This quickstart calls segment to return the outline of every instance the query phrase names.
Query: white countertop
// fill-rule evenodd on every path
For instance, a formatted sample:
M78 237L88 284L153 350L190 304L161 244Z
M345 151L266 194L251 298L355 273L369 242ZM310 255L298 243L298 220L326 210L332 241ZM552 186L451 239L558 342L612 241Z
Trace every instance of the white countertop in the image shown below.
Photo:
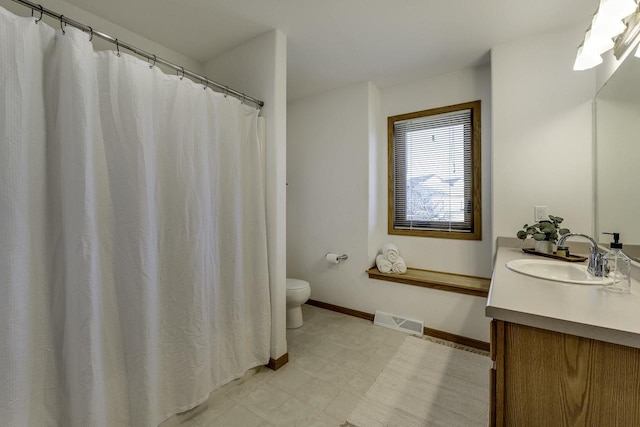
M486 316L496 319L520 324L633 347L640 348L640 283L632 279L631 294L619 294L607 292L597 285L578 285L545 280L524 275L510 270L505 266L510 260L526 258L545 259L540 257L526 254L519 248L500 247L497 252L493 275L485 312Z

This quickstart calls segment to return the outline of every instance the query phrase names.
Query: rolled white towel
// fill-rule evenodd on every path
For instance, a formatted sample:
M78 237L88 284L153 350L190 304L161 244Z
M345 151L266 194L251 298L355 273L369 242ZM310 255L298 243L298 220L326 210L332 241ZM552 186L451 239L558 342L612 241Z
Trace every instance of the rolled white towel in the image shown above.
M392 243L388 243L383 246L382 253L386 259L392 263L396 262L399 256L399 251L396 245Z
M376 265L378 269L381 273L390 273L392 270L392 263L386 259L385 259L384 255L381 254L376 257Z
M405 262L403 258L402 257L398 257L397 261L393 263L392 264L392 272L398 274L405 274L407 271L407 267Z

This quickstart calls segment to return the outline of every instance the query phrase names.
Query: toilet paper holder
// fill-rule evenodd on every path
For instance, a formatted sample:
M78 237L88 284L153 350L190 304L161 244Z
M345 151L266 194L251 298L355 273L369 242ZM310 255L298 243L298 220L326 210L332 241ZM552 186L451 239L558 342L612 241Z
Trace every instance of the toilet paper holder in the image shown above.
M327 252L325 255L325 260L330 263L337 263L341 261L344 261L348 259L348 255L346 254L338 255L333 253Z

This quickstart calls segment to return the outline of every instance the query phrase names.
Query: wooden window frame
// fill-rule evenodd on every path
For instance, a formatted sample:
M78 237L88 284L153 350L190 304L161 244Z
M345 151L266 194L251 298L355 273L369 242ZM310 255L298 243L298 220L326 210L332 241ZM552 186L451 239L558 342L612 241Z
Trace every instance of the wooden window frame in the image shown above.
M481 100L475 101L388 117L388 235L400 235L468 240L482 240L482 227L481 178ZM450 231L446 230L406 229L398 229L394 227L395 203L395 163L394 140L394 122L458 111L470 109L472 118L471 146L472 178L471 190L472 218L472 227L471 232Z

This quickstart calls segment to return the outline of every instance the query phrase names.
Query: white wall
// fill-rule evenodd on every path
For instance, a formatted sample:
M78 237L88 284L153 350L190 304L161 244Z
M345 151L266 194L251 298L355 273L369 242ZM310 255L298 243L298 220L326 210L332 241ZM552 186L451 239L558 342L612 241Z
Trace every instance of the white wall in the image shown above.
M371 85L365 83L336 90L289 104L287 122L287 183L287 276L308 280L311 285L311 298L322 301L361 310L370 305L363 302L370 296L364 287L364 272L368 267L369 261L367 251L368 234L369 166L369 114L368 107ZM346 253L349 257L348 261L335 265L329 265L323 259L327 252Z
M577 72L572 71L577 46L584 35L584 27L574 27L511 42L493 48L491 57L492 67L493 139L492 156L493 178L493 236L514 236L523 224L533 222L533 205L548 205L549 213L566 218L564 224L573 231L592 235L594 222L592 112L592 100L595 90L595 74L593 70Z
M272 306L272 336L271 357L275 360L286 353L286 192L286 110L286 36L278 30L273 30L251 40L213 59L204 65L207 76L266 102L261 114L266 121L266 196L267 228L271 300Z
M199 74L204 72L203 64L153 41L123 28L116 24L99 17L73 5L61 0L39 0L33 2L40 4L44 7L83 24L91 26L95 30L105 33L144 50ZM0 6L18 15L25 16L31 16L31 9L9 0L0 0ZM96 50L115 49L115 45L95 37L93 43ZM59 22L45 16L42 21L56 29L60 28ZM176 73L171 69L161 67L164 71L170 73ZM129 53L125 49L122 53Z
M287 211L287 276L309 280L313 299L370 313L379 310L399 314L424 321L428 327L488 342L488 320L484 316L485 299L471 296L369 279L364 271L374 264L375 255L385 241L395 241L410 266L466 274L489 276L491 271L490 236L490 165L490 67L482 67L381 90L370 83L363 83L290 103L288 107L287 130L287 178L288 184ZM387 155L386 116L468 101L483 100L483 164L486 170L483 182L484 227L486 239L481 242L450 242L440 239L397 236L387 237ZM327 251L347 253L350 260L338 265L329 265L322 260Z

